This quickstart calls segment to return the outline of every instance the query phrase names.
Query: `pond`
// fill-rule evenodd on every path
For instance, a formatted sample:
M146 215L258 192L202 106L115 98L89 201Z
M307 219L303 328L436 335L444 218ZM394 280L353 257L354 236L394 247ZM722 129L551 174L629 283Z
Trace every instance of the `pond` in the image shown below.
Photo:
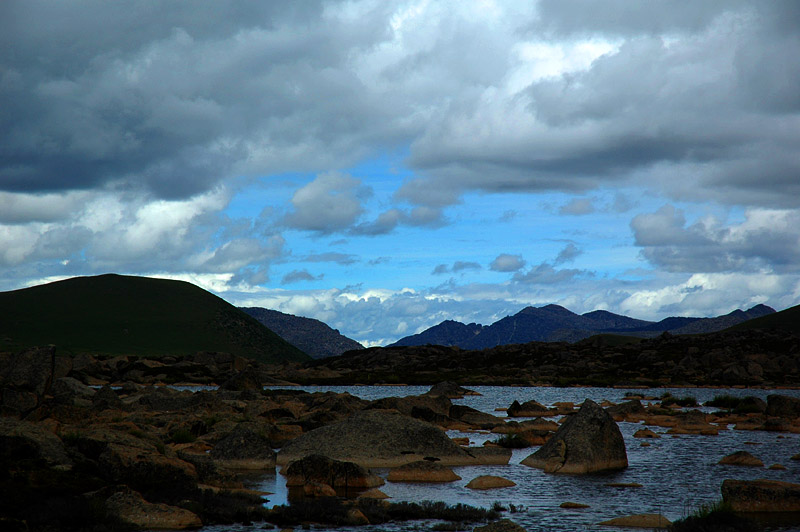
M623 422L618 424L624 437L630 466L622 471L606 474L584 475L553 475L519 464L537 448L515 450L508 466L469 466L452 468L463 480L445 484L423 484L387 483L380 488L395 501L443 501L451 504L460 503L490 508L496 501L507 507L514 505L518 511L505 515L530 531L569 531L614 529L596 526L599 522L625 515L644 513L661 513L672 521L684 517L702 504L720 500L720 485L725 478L746 479L764 478L792 482L800 482L800 462L791 459L800 449L800 434L758 431L720 430L717 436L685 435L667 435L667 428L649 427L662 437L646 441L652 445L645 447L633 435L643 424ZM495 409L508 407L514 400L521 402L533 399L547 406L560 401L579 403L588 398L599 403L605 399L616 403L624 401L626 391L657 397L668 392L677 397L693 396L701 404L717 395L756 396L765 399L771 392L800 397L800 390L722 389L699 388L685 389L637 389L476 386L469 388L482 394L452 401L502 417L506 414ZM311 392L345 392L369 400L392 396L418 395L427 391L428 386L308 386L299 388ZM722 457L739 450L747 450L761 459L766 465L781 464L786 470L716 465ZM252 486L270 493L268 506L286 503L285 479L275 473L259 478ZM466 489L466 483L480 475L497 475L515 481L515 487L481 491ZM396 524L335 529L366 532L420 530L430 529L427 523L411 522ZM469 437L473 445L482 445L486 440L498 438L497 434L449 432L450 437ZM206 527L205 531L234 532L254 529L249 527L236 525L221 527ZM579 510L561 509L560 504L567 501L588 504L589 508ZM610 483L637 483L642 487L611 487ZM389 470L375 469L384 478ZM705 412L715 409L701 407Z

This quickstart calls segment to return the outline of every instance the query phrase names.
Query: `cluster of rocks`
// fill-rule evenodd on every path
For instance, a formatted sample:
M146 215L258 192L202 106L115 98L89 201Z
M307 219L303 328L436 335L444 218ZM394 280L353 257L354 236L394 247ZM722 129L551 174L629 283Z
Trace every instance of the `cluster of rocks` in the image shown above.
M563 385L582 384L602 386L621 385L659 386L692 384L701 385L720 385L775 386L800 384L800 338L789 332L777 330L742 330L692 336L677 336L665 333L656 338L622 340L618 337L594 337L572 344L564 342L533 342L525 344L506 345L484 350L463 350L456 347L432 346L371 348L347 353L341 356L282 369L284 378L304 384L361 383L367 384L403 382L409 384L430 384L444 379L468 384L544 384Z
M452 383L440 383L423 395L367 401L345 393L310 393L294 389L262 389L269 376L262 366L224 355L203 353L167 364L163 359L148 374L136 360L61 356L51 346L5 356L0 374L1 397L0 436L0 511L2 529L25 530L79 529L87 523L101 523L113 529L192 528L208 524L270 520L273 514L262 506L267 494L247 490L239 474L244 471L269 471L281 466L292 497L386 498L379 488L385 481L368 470L373 467L390 467L389 482L451 482L461 479L449 467L478 464L508 464L512 450L496 445L475 446L448 438L444 430L480 431L518 437L537 449L521 463L554 474L579 474L627 468L627 452L616 421L643 422L679 434L714 434L730 425L738 429L800 431L800 400L773 393L766 401L748 400L746 413L688 411L671 407L668 403L644 405L638 397L617 405L557 403L548 407L532 401L511 403L503 418L453 403L451 399L475 393ZM764 508L765 492L788 508L796 494L792 485L727 483L722 495L744 508ZM218 373L219 389L193 391L141 384L124 378L189 381L199 360L206 360ZM513 488L513 481L488 475L468 482L469 489ZM346 523L365 524L369 518L350 507ZM648 428L634 435L643 440L661 436Z

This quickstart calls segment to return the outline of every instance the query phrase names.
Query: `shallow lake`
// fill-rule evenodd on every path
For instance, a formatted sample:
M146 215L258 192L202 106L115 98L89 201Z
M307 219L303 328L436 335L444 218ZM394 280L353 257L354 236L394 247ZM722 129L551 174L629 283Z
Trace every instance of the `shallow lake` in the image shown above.
M725 478L744 479L764 478L800 483L800 462L789 459L800 451L800 434L748 431L721 430L717 436L683 435L666 435L667 428L649 427L663 437L649 441L650 447L641 447L642 441L632 436L643 424L622 422L619 426L625 439L629 464L626 470L609 474L583 475L550 475L519 463L537 448L516 450L507 466L470 466L452 468L463 480L445 484L423 484L387 483L380 488L395 501L442 501L453 504L458 502L489 508L497 501L505 506L516 505L518 512L504 514L530 531L615 530L610 527L598 527L597 523L619 516L642 513L661 513L671 520L685 517L701 504L719 501L721 483ZM654 389L565 388L473 386L469 388L482 394L452 401L503 417L505 413L494 410L507 407L515 400L522 402L533 399L547 406L559 401L570 401L578 404L587 398L600 402L605 399L616 403L624 401L626 391L658 397L667 392L677 397L693 396L701 404L720 394L762 397L775 393L800 397L800 390L720 389L701 388L683 389L658 388ZM427 391L428 386L308 386L299 388L311 392L345 392L369 400L392 396L418 395ZM787 468L783 470L716 465L722 457L739 450L747 450L761 459L767 466L778 463ZM285 479L279 474L269 474L255 482L253 487L271 492L268 506L286 503ZM482 491L469 490L464 486L475 477L487 474L506 477L518 484L514 487ZM388 531L429 530L430 523L410 522L406 523L334 529L367 532ZM448 431L451 437L466 436L477 446L489 439L496 439L499 435ZM222 527L206 527L205 531L236 532L261 528L235 525ZM567 501L589 504L590 508L579 510L561 509L560 504ZM638 483L643 487L631 488L609 487L607 483ZM796 525L772 530L799 530ZM388 471L377 468L375 472L385 477ZM701 407L707 412L715 409Z

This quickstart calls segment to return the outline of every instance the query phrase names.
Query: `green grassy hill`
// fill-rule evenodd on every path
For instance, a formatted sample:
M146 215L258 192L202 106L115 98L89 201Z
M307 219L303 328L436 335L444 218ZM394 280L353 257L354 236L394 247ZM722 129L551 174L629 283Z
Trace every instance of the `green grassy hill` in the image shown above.
M728 329L729 330L764 329L776 329L786 331L800 336L800 304L778 312L757 318L738 324Z
M307 355L285 341L251 317L218 297L190 283L179 281L109 274L93 277L79 277L24 289L0 293L0 349L13 350L35 345L55 344L62 351L115 355L182 355L202 351L223 351L265 362L302 361L310 359Z

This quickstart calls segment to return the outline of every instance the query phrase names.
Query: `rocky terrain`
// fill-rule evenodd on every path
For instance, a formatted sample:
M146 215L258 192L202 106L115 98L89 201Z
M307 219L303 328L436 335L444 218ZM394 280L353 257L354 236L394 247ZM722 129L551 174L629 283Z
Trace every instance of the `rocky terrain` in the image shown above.
M240 307L243 311L257 320L262 324L288 342L315 359L336 356L351 350L363 349L362 345L340 333L319 320L297 316L259 307Z
M311 393L290 389L264 390L276 368L222 353L202 353L180 359L149 360L67 356L51 346L9 354L1 360L0 441L0 529L13 531L183 529L212 524L265 522L285 526L314 523L336 526L431 518L473 523L498 517L498 512L434 503L388 503L381 501L380 485L385 481L367 469L376 465L391 466L388 482L451 482L460 478L448 470L447 464L507 464L511 440L536 448L527 461L549 473L581 473L626 467L624 442L619 441L616 422L629 421L668 429L668 434L714 434L732 424L735 429L800 433L800 399L773 393L766 401L742 399L729 409L712 413L676 408L668 396L645 405L636 396L624 403L598 405L588 400L580 409L571 403L502 405L509 415L496 416L450 401L471 392L452 383L440 383L425 394L366 401L345 393ZM739 507L779 512L796 507L797 484L740 482L723 484L722 494ZM278 465L285 465L292 504L268 510L262 504L269 494L248 489L243 472L274 472ZM446 436L444 429L497 433L499 439L479 447ZM195 377L220 383L220 387L192 392L154 384L192 381ZM487 477L473 483L474 489L514 485L501 477ZM515 525L504 519L481 530L508 530ZM630 516L629 522L663 521L662 516ZM644 428L633 437L645 439L661 436ZM535 413L535 419L514 418Z
M775 313L774 309L763 305L757 305L745 311L736 310L726 315L710 318L670 317L657 322L650 322L599 310L579 315L557 305L548 305L541 307L527 307L514 315L508 316L488 326L473 323L468 325L450 320L445 321L420 333L402 338L390 346L414 346L433 345L454 346L471 350L485 349L503 345L525 343L534 341L547 342L567 341L574 342L599 334L612 333L644 338L657 336L665 331L674 334L700 334L720 331L743 322Z
M283 377L298 383L389 383L430 384L444 379L466 384L486 384L632 386L703 385L800 386L800 338L792 332L781 330L744 329L694 336L678 336L665 333L652 339L638 339L612 336L599 336L573 343L567 342L514 344L479 350L463 350L456 347L432 346L371 348L284 369Z

